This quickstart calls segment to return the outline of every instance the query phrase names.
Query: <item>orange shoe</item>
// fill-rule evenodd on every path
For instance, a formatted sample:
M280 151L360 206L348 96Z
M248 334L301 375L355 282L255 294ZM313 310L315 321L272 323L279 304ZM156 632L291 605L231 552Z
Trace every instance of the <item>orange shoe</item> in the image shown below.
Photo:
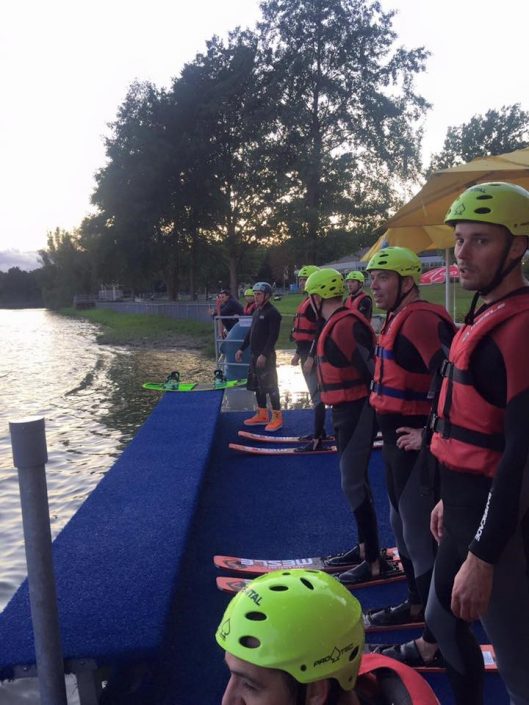
M249 426L260 425L264 425L268 424L269 420L268 415L268 408L258 408L254 416L244 420L242 424Z
M277 431L282 428L283 424L282 412L278 411L272 410L272 418L270 422L266 425L264 430L271 432Z

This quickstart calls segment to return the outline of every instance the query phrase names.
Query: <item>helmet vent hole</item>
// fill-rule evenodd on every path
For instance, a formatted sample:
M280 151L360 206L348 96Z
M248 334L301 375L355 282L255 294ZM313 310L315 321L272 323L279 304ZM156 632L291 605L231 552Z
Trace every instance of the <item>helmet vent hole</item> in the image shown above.
M484 194L477 196L477 200L485 200L492 199L493 197L492 195L488 194Z
M243 647L252 649L259 648L261 644L260 640L253 636L244 636L239 638L239 642Z
M274 585L270 586L270 590L279 592L282 591L286 591L289 589L288 586L280 584L276 585Z
M483 214L489 214L491 213L491 209L487 207L483 207L479 208L474 209L474 213L482 215Z
M300 667L300 669L303 673L304 672L307 670L307 666L304 664L303 663Z
M255 611L250 612L246 613L246 617L248 620L255 621L265 621L267 618L265 614L261 612Z
M300 578L301 583L310 590L314 590L314 586L313 585L308 579L304 578Z
M349 656L349 661L352 661L357 657L359 649L357 645L350 653Z

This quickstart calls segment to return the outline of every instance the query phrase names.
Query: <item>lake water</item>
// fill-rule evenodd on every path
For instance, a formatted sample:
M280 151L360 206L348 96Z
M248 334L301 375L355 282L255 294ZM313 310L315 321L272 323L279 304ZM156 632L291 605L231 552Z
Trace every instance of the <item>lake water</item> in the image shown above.
M158 401L159 395L142 389L141 382L163 380L170 370L179 369L183 380L211 381L214 362L197 351L187 349L155 350L100 346L95 341L97 327L86 321L67 318L43 309L10 310L0 309L0 339L3 345L0 366L0 612L26 575L26 570L17 476L13 463L8 423L30 416L45 417L48 458L46 468L52 535L57 534L109 468ZM308 406L307 394L300 370L289 365L291 352L278 352L279 375L283 408ZM38 697L34 680L0 685L0 705L37 704ZM76 703L75 681L68 679L69 703Z

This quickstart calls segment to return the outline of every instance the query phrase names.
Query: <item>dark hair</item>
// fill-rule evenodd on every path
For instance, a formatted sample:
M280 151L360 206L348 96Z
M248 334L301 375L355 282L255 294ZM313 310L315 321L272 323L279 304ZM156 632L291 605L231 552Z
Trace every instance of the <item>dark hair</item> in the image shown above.
M226 294L231 296L231 291L229 289L225 288L222 288L219 293L222 294Z

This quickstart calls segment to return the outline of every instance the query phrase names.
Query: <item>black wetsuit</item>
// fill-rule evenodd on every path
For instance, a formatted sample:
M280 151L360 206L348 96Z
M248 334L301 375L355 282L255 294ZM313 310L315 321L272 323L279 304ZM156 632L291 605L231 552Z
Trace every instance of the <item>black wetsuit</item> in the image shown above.
M430 514L438 499L438 478L429 478L426 489L423 463L427 461L424 452L405 450L398 447L396 429L400 427L423 428L427 425L427 415L407 415L396 413L377 413L377 419L383 438L383 455L386 471L386 480L390 506L390 518L408 584L408 599L411 605L426 605L436 552L436 544L430 532ZM432 313L417 311L404 322L396 338L393 351L394 359L398 366L411 373L425 373L433 378L447 354L454 332L453 326ZM427 627L421 636L431 644L436 641Z
M239 301L238 301L232 296L230 296L225 303L223 303L220 307L219 315L221 316L221 322L228 333L237 322L237 318L223 318L230 316L238 316L243 315L243 308Z
M332 406L332 420L339 455L342 489L353 511L357 525L359 543L365 544L366 560L370 564L379 558L378 528L371 489L368 477L368 467L373 441L377 431L375 416L368 404L368 391L374 368L374 353L372 333L368 325L351 316L353 335L356 345L347 359L329 335L325 341L324 353L327 363L337 368L355 366L366 383L366 396L354 401L349 401ZM345 310L341 308L334 313Z
M472 373L472 385L483 399L497 409L504 410L504 430L505 446L494 477L441 467L441 493L444 509L443 534L437 557L427 611L428 623L436 637L446 662L457 705L481 705L483 701L483 662L480 650L468 624L454 616L450 607L454 579L469 551L494 567L493 589L488 611L480 618L495 649L500 672L506 684L513 705L529 705L529 370L527 352L529 348L529 313L525 310L496 328L480 342L472 354L469 368ZM529 287L515 292L510 296L529 296ZM474 320L488 308L482 307Z
M239 350L244 350L250 345L251 356L248 373L247 389L256 393L256 400L259 408L266 408L266 395L269 394L272 410L280 410L280 399L277 374L275 346L279 334L281 322L281 314L268 300L262 308L257 308L252 315L252 324ZM267 359L264 368L258 368L256 364L257 359L261 354Z

